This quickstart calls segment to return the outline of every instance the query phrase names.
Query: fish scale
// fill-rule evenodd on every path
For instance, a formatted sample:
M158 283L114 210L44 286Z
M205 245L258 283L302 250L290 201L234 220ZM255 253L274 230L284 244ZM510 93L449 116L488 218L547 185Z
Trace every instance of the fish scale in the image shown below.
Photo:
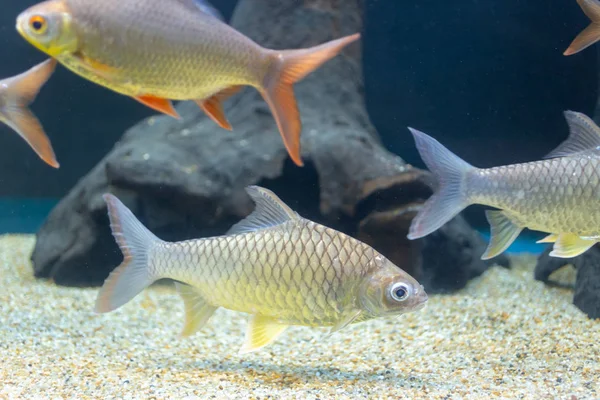
M596 236L600 234L600 209L597 202L600 197L600 152L593 150L581 155L547 160L538 162L520 164L473 171L471 181L467 184L469 195L473 202L485 204L507 210L508 214L521 224L545 232L572 232L582 236Z
M99 293L95 309L100 312L111 311L125 304L151 283L162 278L174 279L183 299L186 317L182 335L190 335L202 327L219 306L253 315L241 352L254 351L273 341L288 325L327 326L334 332L350 324L386 315L396 315L422 308L427 300L424 288L414 279L368 245L349 236L301 217L267 189L251 186L246 189L257 207L248 217L234 225L227 235L172 243L162 241L146 229L120 201L111 195L105 195L113 234L124 255L124 262L110 274Z
M145 0L103 0L65 0L66 7L72 15L73 27L80 41L79 52L98 63L119 71L111 82L121 93L134 96L144 93L151 93L156 96L171 99L196 99L205 98L230 85L232 80L240 84L257 86L263 77L258 72L266 70L262 64L268 61L258 45L243 35L231 29L218 19L207 16L199 10L185 6L185 2L180 1L175 4L169 1L153 2ZM58 58L68 64L80 64L74 55L66 54ZM219 70L220 74L214 74L214 70Z
M375 252L369 247L355 240L335 238L335 232L309 221L291 222L265 231L253 236L238 235L176 243L159 243L153 269L172 278L189 284L199 289L208 302L244 312L273 316L288 323L300 323L304 325L315 326L337 322L341 312L350 300L345 294L353 289L355 283L346 280L352 274L354 282L369 272L367 259L375 257ZM356 254L361 251L366 252L363 259ZM264 248L268 251L261 256L260 248ZM323 274L314 273L319 269L323 270ZM238 296L241 290L246 296Z

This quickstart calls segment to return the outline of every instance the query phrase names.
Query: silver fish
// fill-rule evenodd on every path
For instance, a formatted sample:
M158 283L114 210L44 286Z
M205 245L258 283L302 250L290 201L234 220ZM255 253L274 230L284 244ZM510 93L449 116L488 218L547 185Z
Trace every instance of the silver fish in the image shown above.
M272 342L290 325L327 326L334 332L352 323L389 315L397 315L422 308L427 300L424 288L413 278L371 247L347 235L301 217L267 189L251 186L246 191L256 203L255 211L236 225L224 236L171 243L161 240L148 231L117 198L109 194L104 195L114 236L124 255L124 262L111 273L99 293L96 306L96 312L109 312L123 305L156 280L166 278L174 279L185 304L186 320L182 335L190 335L202 327L218 307L253 314L241 352L254 351Z
M491 227L490 243L482 258L489 259L505 251L525 227L550 234L539 242L554 243L551 256L565 258L575 257L600 241L600 128L584 114L566 111L565 116L570 129L570 136L544 160L485 169L476 168L462 160L426 134L410 128L421 156L427 166L438 179L439 189L430 198L412 222L407 238L415 239L425 236L438 229L470 204L480 204L495 207L502 210L487 211L486 215Z

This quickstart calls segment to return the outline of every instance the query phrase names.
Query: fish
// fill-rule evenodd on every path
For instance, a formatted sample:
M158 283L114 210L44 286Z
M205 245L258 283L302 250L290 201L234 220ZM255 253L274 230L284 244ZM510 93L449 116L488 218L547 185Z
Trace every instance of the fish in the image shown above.
M225 19L221 13L209 2L205 0L194 0L197 6L201 11L218 19L222 21L225 21Z
M336 56L347 46L360 38L360 33L346 36L310 48L290 50L275 50L264 48L207 11L194 0L48 0L28 8L17 16L16 28L23 38L38 49L55 58L68 69L84 78L124 95L129 96L157 111L179 118L171 100L194 100L210 118L223 129L233 130L223 111L222 102L246 86L253 87L259 91L270 108L288 154L296 165L303 166L301 155L301 122L293 85Z
M504 252L525 228L549 234L538 243L554 243L550 256L561 258L569 258L578 256L600 241L600 128L585 114L566 110L564 114L569 128L569 137L542 160L483 169L474 167L454 154L433 138L418 130L409 127L421 157L438 182L438 187L414 218L409 229L408 238L412 240L423 237L437 230L469 205L478 204L493 207L498 210L486 210L486 216L490 226L490 241L481 259L490 259Z
M425 289L412 277L370 246L345 234L301 217L271 191L258 186L248 186L246 191L255 204L255 209L249 216L237 223L223 236L174 242L163 241L150 232L117 197L109 193L104 194L113 235L123 253L123 262L108 276L98 294L95 309L96 313L107 313L124 305L156 280L165 278L173 280L184 303L185 321L181 336L189 336L200 330L219 307L252 315L240 353L255 351L274 341L288 326L331 327L329 335L351 324L379 317L398 315L420 309L428 302Z
M596 0L577 0L577 2L591 22L572 42L567 49L563 53L566 57L575 54L596 43L600 38L600 1Z
M50 141L37 117L31 111L28 107L35 99L41 88L55 71L56 61L50 58L43 62L16 76L0 80L0 121L8 126L22 137L43 161L55 168L60 168L57 160Z

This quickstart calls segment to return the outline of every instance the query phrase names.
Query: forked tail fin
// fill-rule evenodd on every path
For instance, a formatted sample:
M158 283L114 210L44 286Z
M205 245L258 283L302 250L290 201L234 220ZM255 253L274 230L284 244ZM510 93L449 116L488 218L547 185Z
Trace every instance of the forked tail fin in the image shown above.
M117 197L106 193L103 197L107 205L112 233L124 256L124 260L109 276L100 290L96 303L95 312L104 313L112 311L125 304L160 277L152 274L148 255L148 251L154 243L162 241L149 231Z
M437 179L439 188L426 202L418 214L413 220L407 237L412 240L423 237L437 230L470 204L464 186L466 174L475 168L452 153L436 140L424 133L414 129L409 128L414 137L419 152L424 162Z
M49 59L16 76L0 81L0 94L5 100L6 105L0 106L0 121L4 122L21 136L44 162L55 168L59 168L51 143L38 119L28 107L35 99L42 86L46 83L54 71L57 63L55 59Z
M360 34L354 34L307 49L272 51L271 55L275 59L265 79L261 93L268 104L274 117L286 148L293 161L299 166L304 165L301 159L300 144L301 122L293 89L293 85L315 70L320 66L337 55L344 47L360 38Z
M600 1L596 0L576 0L584 12L592 22L577 36L563 54L568 56L579 52L600 40Z

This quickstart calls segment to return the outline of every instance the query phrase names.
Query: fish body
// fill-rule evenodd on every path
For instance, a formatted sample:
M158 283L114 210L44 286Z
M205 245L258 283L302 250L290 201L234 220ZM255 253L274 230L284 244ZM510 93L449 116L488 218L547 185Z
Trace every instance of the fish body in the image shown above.
M96 311L107 312L118 308L155 280L165 278L176 280L186 308L186 322L183 335L191 334L201 327L219 306L253 315L242 351L255 350L271 342L289 325L318 326L330 326L334 332L349 324L387 315L395 315L421 308L428 299L424 289L418 282L368 245L340 232L300 217L271 192L260 187L249 187L247 191L257 204L256 209L249 217L237 224L224 236L171 243L162 241L145 229L115 196L105 195L114 236L124 252L125 260L107 279L98 297Z
M501 210L485 212L491 227L490 243L482 258L491 258L506 250L524 228L550 233L542 242L555 242L551 256L569 258L581 254L600 240L600 130L593 121L583 114L567 111L565 115L570 128L570 137L543 160L539 161L485 169L475 168L453 154L434 139L421 132L411 129L421 156L428 167L438 179L439 189L426 203L412 222L408 238L413 239L423 237L436 230L470 204L480 204L494 207Z
M41 159L54 168L58 168L59 164L57 161L49 139L37 117L29 110L28 105L34 101L39 91L53 73L56 63L53 59L49 59L16 76L0 80L0 121L8 126L16 132L25 140Z
M206 6L191 0L50 0L34 6L21 13L17 20L17 29L23 37L39 49L54 57L70 70L89 80L135 99L159 111L178 117L170 100L195 100L220 127L232 129L222 110L222 101L246 85L258 89L271 108L288 152L296 164L302 165L300 154L300 138L301 124L292 85L335 56L347 45L359 38L358 33L308 49L292 50L272 50L262 47L207 11Z

